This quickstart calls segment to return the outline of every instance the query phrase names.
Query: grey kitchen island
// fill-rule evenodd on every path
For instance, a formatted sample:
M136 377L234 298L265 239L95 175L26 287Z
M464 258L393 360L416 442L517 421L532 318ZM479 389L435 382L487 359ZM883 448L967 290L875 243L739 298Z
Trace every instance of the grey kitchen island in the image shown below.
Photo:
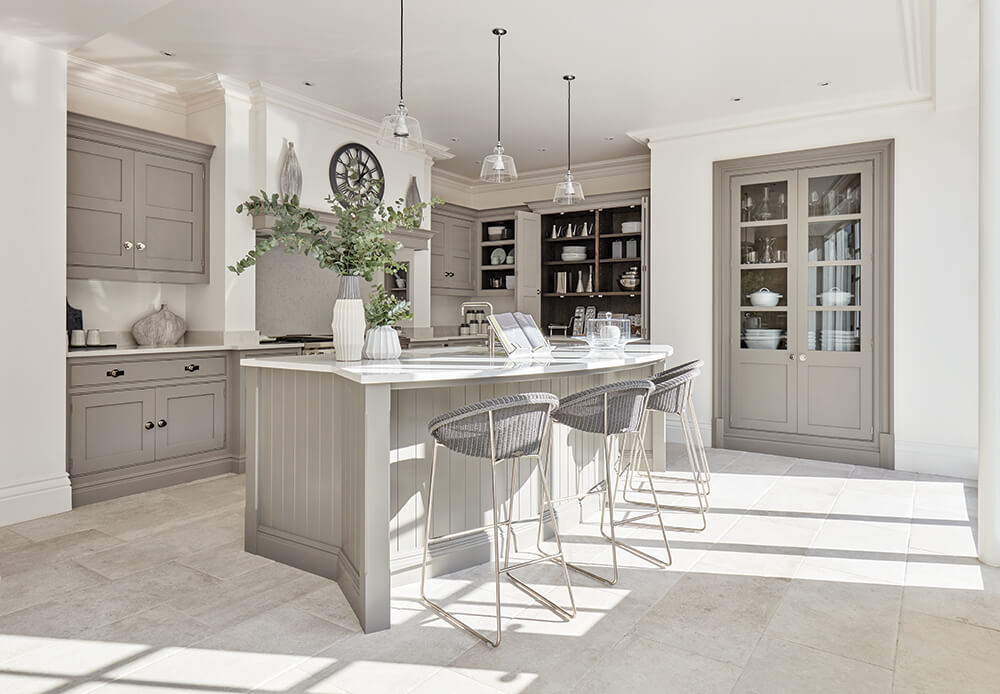
M589 352L585 349L556 349L551 355L526 361L492 358L469 349L408 350L399 361L337 362L331 354L244 359L247 450L245 550L337 581L367 632L389 628L391 585L409 583L418 577L423 545L423 528L433 444L426 427L435 415L480 400L520 392L547 391L561 397L598 385L631 378L646 378L663 369L671 347L643 345L616 352ZM443 449L439 454L432 527L435 535L480 527L491 512L489 465ZM589 490L602 480L599 437L554 426L550 483L554 497L567 497ZM488 534L472 533L433 548L430 573L441 574L490 560ZM517 481L515 519L536 517L539 508L540 484L526 463ZM655 421L649 443L656 460L662 464L662 421ZM510 475L497 466L498 495L506 500ZM559 510L560 523L572 525L573 519ZM577 504L568 514L582 515L585 510Z

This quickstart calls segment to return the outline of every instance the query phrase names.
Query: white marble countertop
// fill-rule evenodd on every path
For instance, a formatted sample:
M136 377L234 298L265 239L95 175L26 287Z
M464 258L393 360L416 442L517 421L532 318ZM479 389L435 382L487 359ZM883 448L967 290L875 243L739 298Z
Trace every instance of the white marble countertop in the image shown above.
M303 343L286 343L271 342L252 345L186 344L166 346L151 346L129 345L106 349L87 349L71 350L67 352L67 358L113 356L147 355L194 352L217 351L229 351L234 350L245 351L303 347Z
M460 347L435 350L408 350L397 360L366 360L359 362L338 362L333 354L323 354L266 358L258 357L241 360L241 365L246 367L336 374L361 384L392 384L400 387L438 381L472 381L488 379L525 380L541 377L612 371L652 364L672 356L673 348L668 345L630 345L623 351L589 351L587 347L578 348L560 347L549 354L521 359L510 359L504 356L489 358L482 347L478 350Z

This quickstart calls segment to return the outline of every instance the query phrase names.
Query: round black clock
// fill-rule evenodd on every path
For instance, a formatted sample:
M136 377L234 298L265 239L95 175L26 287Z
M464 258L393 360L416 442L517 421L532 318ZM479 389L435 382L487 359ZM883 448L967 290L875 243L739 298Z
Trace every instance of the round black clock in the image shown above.
M357 199L368 195L375 195L380 202L384 194L384 175L380 162L371 150L359 143L349 143L338 148L331 159L329 167L329 177L331 186L334 192L351 200Z

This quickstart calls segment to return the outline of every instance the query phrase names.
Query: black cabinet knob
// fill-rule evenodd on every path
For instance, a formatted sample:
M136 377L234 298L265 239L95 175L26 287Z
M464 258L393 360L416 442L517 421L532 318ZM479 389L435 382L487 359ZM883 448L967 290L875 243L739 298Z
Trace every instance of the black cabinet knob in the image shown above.
M154 427L154 423L151 421L146 421L144 424L144 428L147 430L152 430Z
M158 427L162 428L166 426L167 426L167 421L164 419L159 419L156 423Z

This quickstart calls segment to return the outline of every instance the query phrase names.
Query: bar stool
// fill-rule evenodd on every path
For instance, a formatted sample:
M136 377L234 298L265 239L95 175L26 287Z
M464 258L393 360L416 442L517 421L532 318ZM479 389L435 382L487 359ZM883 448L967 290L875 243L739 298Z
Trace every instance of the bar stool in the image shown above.
M583 493L558 499L557 502L580 499L588 494L604 494L600 528L602 536L610 542L612 551L612 575L610 579L596 574L570 562L565 562L568 567L605 584L614 585L618 579L617 548L622 548L659 567L668 567L672 561L665 528L658 507L655 512L632 518L615 518L615 503L619 481L625 469L622 465L624 445L630 437L637 441L648 397L655 387L648 380L631 380L596 387L562 398L551 416L552 420L579 431L603 435L603 460L605 479L602 485ZM664 561L632 546L616 537L615 528L625 524L637 524L640 519L657 514L667 556ZM609 534L604 531L606 505L609 517ZM647 458L645 462L651 486L652 478ZM542 526L539 518L538 538L540 543Z
M694 381L700 373L701 360L696 360L655 375L652 380L656 388L648 399L641 428L643 437L648 426L649 413L654 411L676 415L680 422L691 472L690 478L657 473L650 476L658 480L686 482L695 484L695 492L688 492L656 488L652 481L647 489L640 480L639 486L635 486L633 476L637 470L636 458L640 455L646 459L645 450L640 447L633 450L633 458L626 480L623 499L632 504L650 506L654 504L628 499L628 492L672 495L695 496L698 501L698 508L666 505L658 502L656 507L701 514L702 524L700 528L675 528L682 530L697 532L705 529L707 522L705 514L709 507L708 496L710 492L710 472L703 442L694 412L692 394Z
M429 423L429 432L434 441L425 525L425 539L420 584L421 600L445 620L477 637L492 647L499 646L501 640L500 573L506 574L512 583L558 615L568 620L575 616L576 609L556 522L551 506L541 455L541 446L549 425L550 413L559 402L557 396L547 393L524 393L477 402L437 416ZM496 638L492 639L468 625L425 596L425 579L428 551L431 543L478 532L492 526L496 596ZM430 536L438 450L441 446L465 456L490 460L493 521L492 525L434 537ZM537 460L541 478L542 502L539 523L544 515L544 506L548 506L557 551L512 565L509 564L515 476L520 458L533 458ZM562 566L570 603L570 610L563 609L510 573L514 570L543 561L552 561ZM506 540L504 562L501 567L499 553L499 521L495 476L495 466L506 460L513 460L506 524Z

